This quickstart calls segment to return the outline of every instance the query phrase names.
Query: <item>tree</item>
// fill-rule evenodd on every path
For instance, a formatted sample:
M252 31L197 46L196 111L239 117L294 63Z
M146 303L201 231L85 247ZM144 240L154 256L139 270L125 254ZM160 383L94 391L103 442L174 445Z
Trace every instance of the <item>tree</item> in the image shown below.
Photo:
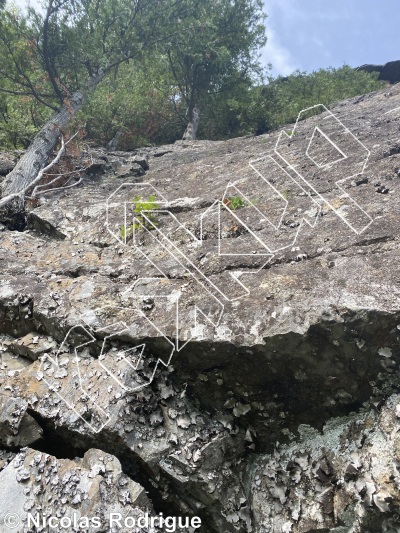
M147 145L172 143L182 136L182 124L176 113L170 95L159 89L163 84L164 69L160 55L152 54L151 57L141 58L139 62L134 61L120 67L116 76L108 76L91 96L76 117L80 122L85 124L87 138L103 146L113 144L112 140L119 140L114 146L124 150L130 150Z
M130 134L121 136L121 146L134 147L138 139L137 128L129 118L135 116L135 122L143 133L142 140L143 144L170 142L182 137L182 131L186 128L185 137L194 138L201 112L200 133L208 138L221 138L240 133L237 117L234 116L238 102L246 100L249 90L255 82L260 80L262 70L258 62L258 48L265 43L264 15L261 2L252 0L186 0L178 4L172 1L169 9L159 14L165 26L172 25L174 30L154 48L138 61L119 69L117 78L107 80L108 90L98 89L95 99L97 103L96 125L89 119L89 134L96 132L96 138L104 142L104 135L98 136L100 125L108 123L107 132L118 130ZM148 95L152 95L152 101L157 103L157 113L150 109ZM118 101L124 98L124 117L120 112ZM99 105L101 99L107 96L111 105ZM87 107L91 108L89 115L94 111L93 98ZM175 113L176 118L171 117L171 111ZM117 128L118 121L121 127Z
M295 121L300 111L317 104L323 104L327 106L335 102L382 88L385 84L377 80L378 74L355 70L345 64L342 68L334 68L322 69L309 73L297 71L286 77L270 78L267 85L257 87L252 89L250 102L244 113L244 119L257 134L262 134Z
M105 76L133 58L138 58L145 48L155 44L162 37L164 29L156 8L169 7L170 0L71 0L46 0L44 13L29 7L26 16L12 9L5 9L1 12L0 25L0 76L2 80L0 91L20 97L25 96L33 97L44 106L52 110L53 114L36 136L28 150L2 184L2 197L14 196L14 201L7 204L7 212L2 214L3 220L12 220L22 207L24 193L41 168L45 165L62 132L90 94ZM174 0L173 4L177 8L184 0Z
M176 32L158 48L166 58L170 77L170 86L178 88L174 98L176 110L182 118L186 118L187 126L184 138L195 139L200 116L200 111L214 95L223 93L227 94L245 81L250 85L252 78L262 73L258 58L258 51L266 43L264 20L266 16L263 11L263 2L259 0L188 0L186 4L185 21L181 20L177 9L171 11L171 17L182 26L186 24L190 26L191 31Z

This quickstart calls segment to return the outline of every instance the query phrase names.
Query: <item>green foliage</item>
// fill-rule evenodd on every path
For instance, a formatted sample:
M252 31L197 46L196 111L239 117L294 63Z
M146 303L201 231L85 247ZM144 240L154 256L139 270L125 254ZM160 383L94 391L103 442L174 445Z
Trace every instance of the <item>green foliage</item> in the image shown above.
M182 30L173 34L162 45L162 52L168 67L166 82L176 86L177 113L183 118L190 118L190 113L194 106L199 107L201 112L213 103L212 109L215 109L216 96L223 94L225 101L238 92L238 86L245 90L253 80L260 77L262 70L258 60L258 51L266 42L264 21L263 2L259 0L191 0L186 0L185 24L190 27L190 31L182 25ZM179 17L173 8L171 14L174 19Z
M228 207L232 210L236 210L244 207L245 206L245 202L243 198L240 196L234 196L229 199Z
M57 112L63 105L74 114L71 98L75 92L74 102L87 98L104 77L111 74L117 75L119 66L140 57L155 47L158 40L162 40L173 29L172 24L165 28L153 0L76 0L69 2L62 0L43 0L41 10L30 7L23 12L13 5L7 5L1 10L0 25L0 93L7 96L1 98L0 104L3 110L0 128L0 138L3 146L16 145L27 147L27 142L48 117L45 107ZM22 99L35 100L27 112L28 103ZM164 0L163 5L167 7L174 0Z
M97 144L106 145L118 131L122 132L119 143L119 149L130 150L143 146L166 144L172 143L181 138L186 124L186 115L187 106L165 68L165 61L154 56L150 59L121 65L116 76L109 76L98 87L77 117L75 121L86 124L87 137ZM229 91L206 95L200 103L201 115L199 138L210 139L225 139L249 133L248 125L241 120L241 114L250 104L250 89L253 82L247 79L234 84Z
M105 145L119 132L121 132L118 148L124 150L132 150L142 146L167 143L172 143L181 136L182 124L175 112L171 101L160 89L161 68L156 61L144 61L139 64L134 62L120 66L116 75L107 77L93 94L75 120L76 124L81 123L86 123L86 131L89 139L100 145Z
M146 201L141 196L137 196L132 199L132 201L135 205L134 210L135 218L139 221L128 227L121 225L120 230L121 238L125 239L131 237L134 231L144 227L149 230L153 230L157 225L158 227L157 214L153 212L159 208L159 206L156 202L156 195L150 195Z
M319 70L308 74L298 71L287 77L270 78L268 85L253 89L251 105L246 110L246 122L252 125L252 129L258 134L264 133L296 121L299 111L318 104L329 105L338 101L377 90L383 87L384 83L377 80L378 73L370 73L354 70L347 65L337 69L332 68Z
M104 145L121 131L121 148L132 149L138 146L171 142L181 137L188 121L188 110L195 104L201 108L202 136L209 138L224 138L236 135L242 131L237 111L256 78L260 80L261 70L257 56L258 50L265 42L263 4L261 0L137 0L76 0L72 2L44 0L42 9L29 8L25 15L16 8L6 7L0 21L0 92L9 90L14 97L26 96L34 98L41 109L48 107L53 110L68 102L73 92L80 90L88 96L90 84L103 73L107 75L81 114L82 120L86 122L89 139ZM36 128L27 132L29 137Z
M281 194L286 200L288 200L293 197L293 195L291 191L287 189L286 189L282 191Z
M105 145L120 131L120 149L131 150L141 146L171 143L181 138L188 119L188 111L193 104L200 108L201 117L198 137L215 140L225 139L250 134L261 134L294 122L300 110L320 103L328 106L334 102L379 89L384 83L377 81L377 75L354 70L347 66L337 69L321 69L310 74L298 71L287 77L270 78L267 85L262 85L262 73L256 50L265 43L263 4L261 0L153 0L75 0L71 2L46 0L47 11L28 10L28 15L22 15L17 8L7 6L1 10L0 25L0 148L26 148L34 135L55 109L68 102L73 91L86 88L87 81L102 71L108 74L92 93L72 126L75 130L80 123L86 123L87 139L96 144Z
M26 148L30 145L31 140L40 128L43 123L50 115L49 110L40 105L34 98L24 96L14 97L0 93L0 150Z
M34 53L33 49L32 36L24 18L20 16L18 10L14 7L2 7L0 19L0 149L21 148L27 148L32 138L48 117L49 113L33 94L35 91L38 96L44 89L46 82L42 71L33 60Z
M250 205L254 206L258 204L258 200L256 199L249 200L247 205L246 206L246 201L240 196L236 196L229 198L225 198L224 203L229 209L234 210L240 209Z
M64 103L72 93L78 90L87 92L90 84L97 75L112 73L120 64L125 63L131 59L141 57L144 48L151 50L154 37L162 38L164 29L159 22L153 0L75 0L73 2L45 0L45 11L29 10L26 20L20 17L28 29L28 33L34 40L32 60L38 64L48 78L53 96L59 103Z
M143 200L141 196L137 196L131 201L135 204L134 213L136 217L141 224L149 229L153 229L153 227L158 225L156 214L151 212L152 211L159 209L159 205L155 202L156 196L154 195L150 195L147 200ZM142 215L143 212L146 212L147 220ZM137 229L141 226L139 224L135 224L135 229ZM149 220L151 223L150 225Z
M196 104L201 109L200 134L203 138L225 138L236 135L240 129L236 110L256 79L261 80L261 68L258 62L257 49L265 43L262 6L261 0L238 0L234 3L229 0L181 0L177 2L165 2L159 14L167 27L171 27L171 21L178 21L177 28L158 44L157 49L142 55L139 61L120 67L116 76L105 81L96 93L84 112L89 135L104 144L118 131L122 132L120 148L129 149L150 144L170 143L182 137L188 118L188 110Z

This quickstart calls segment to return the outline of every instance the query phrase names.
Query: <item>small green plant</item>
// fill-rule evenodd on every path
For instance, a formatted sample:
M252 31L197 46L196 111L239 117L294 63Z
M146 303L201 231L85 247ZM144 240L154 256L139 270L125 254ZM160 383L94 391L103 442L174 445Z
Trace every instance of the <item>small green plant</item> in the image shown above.
M281 195L287 200L288 200L292 198L293 196L292 192L289 190L287 189L283 191L282 190Z
M232 210L236 210L244 207L245 203L244 199L240 196L234 196L229 199L225 199L224 203L228 208Z
M151 211L159 209L159 205L155 202L156 196L154 195L150 195L147 200L143 200L141 196L137 196L132 199L132 201L135 205L134 211L135 217L138 221L130 226L121 226L120 229L121 238L124 239L130 237L134 231L140 229L143 225L146 229L151 230L158 226L157 215ZM144 217L143 212L147 212Z

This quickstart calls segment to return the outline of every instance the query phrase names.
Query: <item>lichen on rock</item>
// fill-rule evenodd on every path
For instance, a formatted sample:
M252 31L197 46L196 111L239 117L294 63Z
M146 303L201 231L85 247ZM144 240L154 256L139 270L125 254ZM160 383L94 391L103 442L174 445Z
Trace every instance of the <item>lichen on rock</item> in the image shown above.
M0 495L0 520L8 512L39 510L63 515L99 513L103 518L112 508L139 516L143 512L202 518L201 532L311 533L317 531L337 533L399 532L399 419L400 304L399 265L400 156L398 149L400 87L393 86L389 97L385 90L345 101L298 123L296 135L271 134L221 142L193 141L143 150L136 154L92 149L94 165L79 187L48 193L39 206L28 209L25 231L0 230ZM138 197L155 209L135 209ZM318 131L324 119L330 128L325 137Z

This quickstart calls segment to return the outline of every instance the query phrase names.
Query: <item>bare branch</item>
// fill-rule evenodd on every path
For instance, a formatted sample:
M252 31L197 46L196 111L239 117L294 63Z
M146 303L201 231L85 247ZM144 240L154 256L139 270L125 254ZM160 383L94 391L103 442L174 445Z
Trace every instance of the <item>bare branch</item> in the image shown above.
M34 185L38 184L41 179L42 179L44 174L49 170L56 164L58 163L65 150L66 145L70 143L78 134L80 132L76 132L65 144L64 140L64 136L61 137L61 147L58 152L56 156L47 166L40 170L36 178L31 182L23 189L15 193L11 193L0 200L0 209L16 198L24 199L25 192Z
M82 176L79 176L79 180L73 184L69 186L67 184L71 180L72 176L69 179L66 184L60 187L54 188L50 188L43 190L39 191L39 189L50 186L69 174L78 174L86 170L87 167L82 167L82 168L68 172L59 174L53 179L48 183L40 185L40 184L36 185L34 189L31 194L30 199L37 198L38 192L41 194L45 194L45 193L73 187L77 185L82 182ZM93 159L91 156L91 162L93 165Z
M48 192L52 192L60 190L68 189L74 187L78 185L82 182L82 176L80 176L78 181L74 183L71 185L64 185L60 187L47 189L43 191L41 191L41 194L44 194ZM49 185L64 176L62 174L59 176L54 180L48 184L46 185ZM38 186L36 186L32 194L31 198L36 198L37 196L38 195L34 194Z
M24 92L11 90L5 89L0 87L0 92L14 95L19 96L31 96L35 97L35 94L30 91L28 92L29 91ZM54 95L48 94L35 93L44 98L49 97L47 98L51 98Z

